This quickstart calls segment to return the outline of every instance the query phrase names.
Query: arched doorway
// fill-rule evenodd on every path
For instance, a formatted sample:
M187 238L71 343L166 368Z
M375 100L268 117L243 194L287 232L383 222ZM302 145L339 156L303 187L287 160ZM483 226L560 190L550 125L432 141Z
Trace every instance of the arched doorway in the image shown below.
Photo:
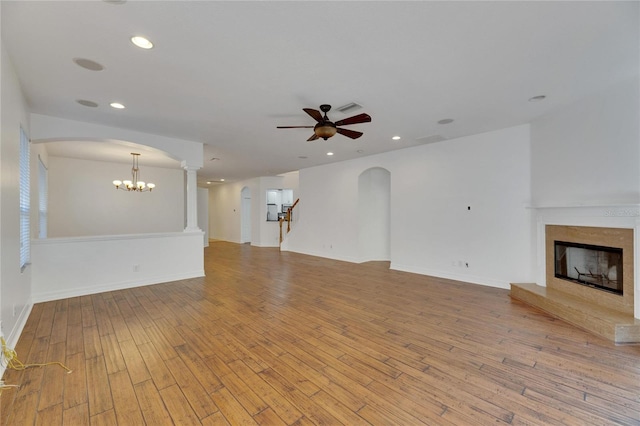
M358 178L358 225L359 256L362 261L391 261L390 250L390 172L383 168L376 167L364 171Z
M251 243L251 192L248 187L244 187L241 192L241 243Z

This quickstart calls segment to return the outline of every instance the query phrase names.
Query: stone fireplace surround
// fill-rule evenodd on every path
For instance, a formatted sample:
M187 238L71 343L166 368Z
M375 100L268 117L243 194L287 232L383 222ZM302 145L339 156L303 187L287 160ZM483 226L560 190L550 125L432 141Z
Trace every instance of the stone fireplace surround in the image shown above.
M627 205L544 207L533 208L536 227L535 243L536 283L518 284L511 284L511 296L541 309L557 317L619 343L640 343L640 294L638 274L638 265L640 265L640 204ZM558 279L554 275L553 240L557 240L623 248L624 288L622 296L608 293L600 290Z
M555 225L545 225L545 260L546 282L547 287L571 294L597 305L634 315L633 244L633 229L627 228L613 228ZM623 295L611 294L595 288L581 285L555 277L554 268L554 241L562 241L611 247L623 249Z

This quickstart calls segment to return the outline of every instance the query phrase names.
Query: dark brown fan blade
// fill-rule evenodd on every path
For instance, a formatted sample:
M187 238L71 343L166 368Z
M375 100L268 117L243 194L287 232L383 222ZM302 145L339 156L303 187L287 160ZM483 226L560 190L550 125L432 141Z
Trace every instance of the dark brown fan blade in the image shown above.
M303 108L303 110L318 122L323 122L323 117L320 111L314 109L308 108Z
M306 140L308 141L313 141L319 139L319 138L315 133L308 139Z
M277 126L277 128L281 129L298 128L314 128L314 126Z
M339 133L352 139L356 139L363 135L363 133L361 132L350 130L339 128L337 128L337 133Z
M368 114L364 113L354 116L335 122L335 125L338 126L348 125L369 122L371 122L371 118Z

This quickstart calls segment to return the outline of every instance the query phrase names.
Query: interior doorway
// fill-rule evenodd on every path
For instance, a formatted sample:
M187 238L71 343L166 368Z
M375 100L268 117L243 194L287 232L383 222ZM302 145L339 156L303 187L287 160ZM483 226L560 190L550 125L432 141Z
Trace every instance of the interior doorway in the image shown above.
M248 187L244 187L241 192L241 243L251 243L251 192Z
M361 261L391 261L390 234L390 193L391 189L390 182L390 171L377 167L366 170L360 174L358 182L358 222L359 226L358 233L359 255Z

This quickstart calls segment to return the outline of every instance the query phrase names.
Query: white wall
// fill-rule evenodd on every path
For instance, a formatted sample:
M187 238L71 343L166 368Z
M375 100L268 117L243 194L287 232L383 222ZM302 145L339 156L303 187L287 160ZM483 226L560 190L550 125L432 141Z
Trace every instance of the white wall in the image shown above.
M632 204L640 202L640 120L639 83L637 78L563 108L531 122L532 168L532 202L537 206L605 205L616 204Z
M198 224L199 228L203 230L204 236L203 235L204 242L203 240L204 247L209 247L209 221L208 206L209 190L206 188L198 188L197 192L198 194Z
M202 250L202 232L177 232L175 233L164 233L95 237L55 238L36 240L32 243L33 255L33 302L40 302L171 281L204 276L204 264Z
M282 180L282 189L291 189L293 192L293 199L294 203L298 197L299 187L299 173L300 172L296 171L291 172L280 175L283 179Z
M241 192L243 187L247 186L251 191L252 205L252 215L257 219L257 214L253 214L256 202L258 179L211 186L209 189L209 226L210 238L225 241L240 243L241 209Z
M263 247L279 247L279 241L280 224L276 221L267 221L267 190L272 189L284 189L282 176L264 177L259 178L258 195L256 199L258 205L256 206L259 210L258 220L253 223L257 223L258 237L257 241L252 239L252 245ZM254 208L253 194L252 196L252 210ZM252 235L256 234L252 226Z
M210 238L239 243L241 242L241 191L246 186L251 192L251 211L252 222L251 231L252 235L251 240L252 245L262 247L279 247L279 222L267 222L266 191L270 189L292 189L294 202L298 196L298 172L292 172L283 175L272 177L263 177L219 185L214 185L209 188L209 222Z
M20 272L19 251L19 153L20 127L22 126L29 136L30 130L27 107L12 64L3 43L0 42L0 89L2 98L0 116L1 122L0 145L0 287L0 333L5 336L10 346L14 347L30 310L31 280L31 266Z
M159 149L175 159L182 162L182 166L197 169L203 167L203 143L179 139L154 134L144 133L126 129L48 116L37 114L31 114L32 132L31 139L36 143L66 140L95 141L129 143L133 143Z
M510 282L528 281L532 279L532 250L531 213L526 207L530 202L530 172L529 125L523 125L497 131L307 169L300 170L300 188L299 221L287 240L291 251L356 262L361 260L358 236L358 178L363 171L373 167L381 167L390 171L391 177L391 268L507 288Z
M536 221L535 273L538 284L545 285L545 228L547 224L581 226L618 227L634 229L635 235L635 317L640 319L640 258L640 133L640 85L637 78L595 94L576 103L566 106L531 122L532 167L532 196Z
M130 175L130 166L123 164L49 156L49 237L63 237L171 232L178 232L184 230L184 171L180 169L172 169L152 167L141 165L142 180L155 183L157 187L151 192L138 193L116 190L112 183L114 179L123 179Z

